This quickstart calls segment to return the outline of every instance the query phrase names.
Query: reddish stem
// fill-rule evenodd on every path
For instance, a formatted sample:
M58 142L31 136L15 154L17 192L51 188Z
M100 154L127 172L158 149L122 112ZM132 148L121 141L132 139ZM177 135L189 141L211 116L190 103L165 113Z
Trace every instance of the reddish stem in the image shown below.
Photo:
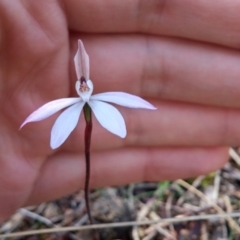
M91 111L90 107L86 104L84 107L84 113L86 122L85 133L85 157L86 167L85 184L84 188L85 194L85 199L87 212L89 219L90 223L93 224L93 222L90 210L89 199L89 191L90 173L90 146L91 140L92 124Z

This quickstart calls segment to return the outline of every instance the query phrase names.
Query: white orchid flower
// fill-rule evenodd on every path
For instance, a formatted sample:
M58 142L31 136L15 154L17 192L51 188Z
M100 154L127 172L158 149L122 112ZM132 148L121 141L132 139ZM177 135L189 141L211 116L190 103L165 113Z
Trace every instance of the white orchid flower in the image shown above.
M78 40L78 49L74 58L75 68L78 80L77 80L75 85L76 91L79 97L67 98L58 99L47 103L28 116L26 120L22 123L21 128L26 124L30 122L34 122L42 120L67 107L59 116L52 127L50 145L52 149L55 149L62 145L76 126L83 108L86 103L90 106L96 118L102 126L112 133L122 138L125 138L127 132L125 122L120 112L114 107L106 102L112 103L131 108L157 109L148 102L137 96L122 92L109 92L92 95L93 89L93 84L89 77L90 72L89 67L89 57L85 50L84 46L81 40Z

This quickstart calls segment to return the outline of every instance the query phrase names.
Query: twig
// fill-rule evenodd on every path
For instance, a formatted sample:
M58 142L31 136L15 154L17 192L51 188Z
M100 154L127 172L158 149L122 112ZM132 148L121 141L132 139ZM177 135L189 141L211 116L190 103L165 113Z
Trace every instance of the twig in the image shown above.
M209 238L207 227L207 224L204 222L203 222L201 230L201 239L204 240L208 240Z
M171 212L172 206L173 196L171 193L167 199L165 208L166 210L166 215L168 218L172 217ZM170 224L169 227L171 232L175 232L175 230L173 224Z
M24 217L21 213L18 212L12 216L10 220L10 221L7 222L3 224L0 230L0 233L8 233L12 232L19 227L19 226L22 222Z
M240 166L240 157L236 151L232 148L229 149L229 154L232 159Z
M146 218L147 213L148 214L154 203L154 202L155 201L151 200L146 203L147 204L142 204L142 208L140 210L137 215L137 221L140 221ZM137 226L135 226L132 231L132 236L134 240L140 240L139 234L139 230Z
M19 208L19 213L20 213L25 216L29 217L40 222L41 222L50 227L56 227L56 225L55 225L48 219L40 215L23 208L21 208L20 210ZM68 234L75 240L79 240L79 239L75 234L71 233Z
M221 214L225 214L225 211L220 208L217 204L210 200L201 192L195 188L191 185L181 179L175 181L182 186L188 189L195 194L200 198L208 203L212 205L212 206L217 212ZM230 217L226 217L227 220L232 227L239 233L240 233L240 228L236 222Z
M148 235L141 239L144 240L150 240L154 238L156 236L157 232L154 228L154 231L150 232Z
M156 230L157 231L164 236L170 239L176 240L176 238L170 234L167 230L165 230L161 224L155 224L154 226ZM156 220L162 219L154 212L151 212L150 215L151 219Z
M80 226L87 222L88 218L88 215L86 214L78 220L74 225L75 226Z
M133 240L140 240L139 233L138 232L138 228L135 226L132 231L132 236Z
M140 221L146 217L146 216L150 211L150 210L153 206L155 202L155 201L151 199L152 200L150 200L145 204L143 206L139 212L138 211L137 217L137 221Z
M214 178L214 181L213 194L212 194L214 202L215 201L217 201L219 195L220 181L221 181L220 170L218 170L218 172L217 170Z
M201 207L193 205L189 203L184 203L183 205L184 209L188 211L189 213L189 211L194 212L199 212L203 210L204 209L206 209L206 207L202 207L201 205Z
M199 186L205 177L206 176L202 175L198 177L193 181L192 186L194 186L196 188ZM182 205L184 201L185 197L189 191L188 189L187 192L182 196L178 199L177 204L178 205Z
M129 202L131 205L132 207L134 204L134 196L133 192L135 185L136 184L130 184L127 191Z
M115 223L101 224L96 224L84 226L76 227L78 226L66 227L58 227L49 229L33 230L29 231L12 233L6 234L2 234L1 233L0 238L8 237L9 238L26 236L33 235L50 233L59 232L77 231L81 231L93 229L114 228L132 226L136 226L149 225L159 223L175 223L192 221L196 221L207 220L217 218L239 218L240 216L240 212L234 212L236 213L226 214L228 213L222 214L218 214L202 215L196 216L182 217L178 217L168 218L156 220L151 220L136 222L138 221L124 222Z
M19 209L19 212L23 215L31 218L45 224L47 226L51 227L55 227L55 225L48 219L40 215L35 213L23 208Z
M232 207L231 202L229 196L225 195L224 194L223 199L225 203L226 209L227 211L225 212L230 213L232 212Z

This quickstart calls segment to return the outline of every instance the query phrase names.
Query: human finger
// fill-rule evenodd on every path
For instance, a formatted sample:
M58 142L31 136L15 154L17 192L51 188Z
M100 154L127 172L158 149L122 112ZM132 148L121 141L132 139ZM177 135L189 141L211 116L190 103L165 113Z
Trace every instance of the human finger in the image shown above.
M240 48L240 35L239 31L240 25L240 18L239 14L240 2L236 0L232 1L221 0L216 3L211 1L202 0L192 1L184 0L180 1L176 0L170 1L160 0L138 1L140 0L128 1L111 1L109 0L87 1L64 0L64 8L68 21L69 29L82 32L117 33L129 33L136 32L177 37L219 44L236 48Z
M227 161L228 152L226 148L150 148L141 149L134 148L130 149L103 152L96 152L91 155L91 173L90 180L91 188L97 188L110 185L113 186L126 184L139 181L157 181L169 179L188 178L210 172L219 168ZM83 188L84 184L85 170L84 154L78 154L66 153L53 156L46 161L36 182L31 196L26 204L34 204L51 199L55 199Z

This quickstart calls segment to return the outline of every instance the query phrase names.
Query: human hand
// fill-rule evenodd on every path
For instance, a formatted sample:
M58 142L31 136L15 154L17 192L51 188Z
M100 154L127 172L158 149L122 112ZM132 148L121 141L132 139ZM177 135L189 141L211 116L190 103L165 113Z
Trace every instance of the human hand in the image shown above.
M25 118L34 110L48 101L64 97L75 95L74 85L76 80L72 59L77 47L77 39L81 37L90 56L91 78L94 82L95 92L123 91L144 97L159 109L150 113L143 110L119 109L125 118L128 132L127 138L123 140L109 133L100 127L96 120L93 124L91 180L91 187L125 184L136 181L154 181L190 177L212 171L222 166L227 159L227 145L238 145L240 136L238 126L239 89L238 78L240 71L238 67L238 8L223 2L217 5L199 0L192 3L185 1L131 1L73 1L75 0L34 2L28 0L11 2L4 0L0 2L1 31L0 36L0 106L1 110L0 123L0 220L4 219L19 207L52 199L68 194L83 187L85 172L83 148L83 132L85 125L82 120L64 145L56 151L52 151L49 145L50 131L56 116L40 122L30 124L19 132L18 128Z

